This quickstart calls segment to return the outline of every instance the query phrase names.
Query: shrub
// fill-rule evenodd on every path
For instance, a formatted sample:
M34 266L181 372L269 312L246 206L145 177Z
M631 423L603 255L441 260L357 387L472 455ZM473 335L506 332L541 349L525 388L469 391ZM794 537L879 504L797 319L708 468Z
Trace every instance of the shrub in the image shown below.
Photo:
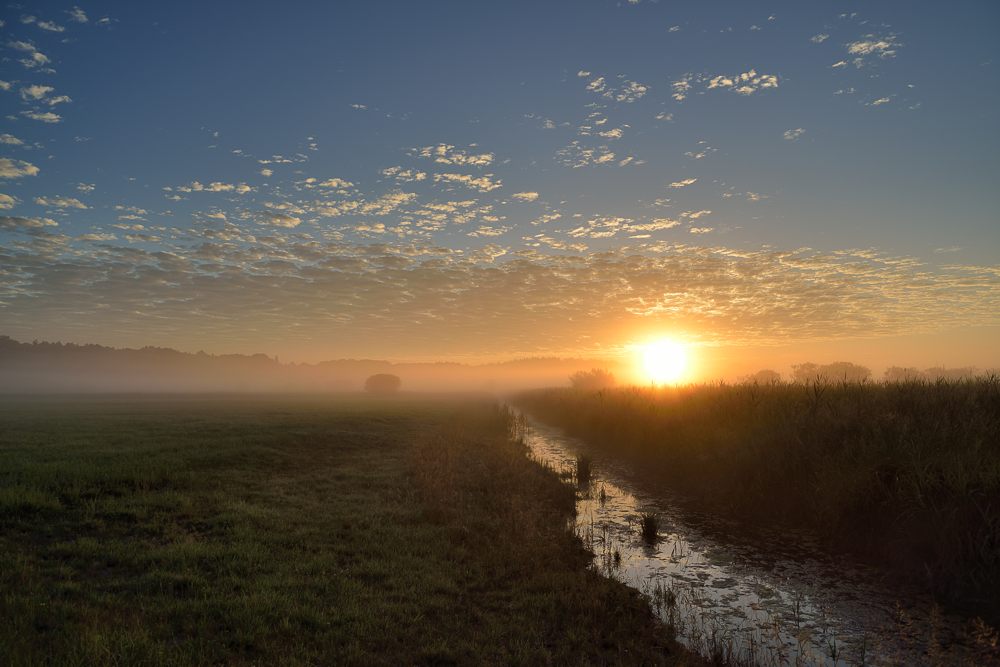
M375 394L390 394L399 391L401 384L401 378L392 374L376 374L367 378L364 385L365 391Z

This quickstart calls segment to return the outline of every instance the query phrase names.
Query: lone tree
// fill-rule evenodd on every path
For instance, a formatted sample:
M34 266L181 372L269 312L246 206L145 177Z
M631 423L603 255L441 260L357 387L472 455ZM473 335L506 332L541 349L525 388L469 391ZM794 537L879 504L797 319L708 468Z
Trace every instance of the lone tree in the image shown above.
M780 373L769 369L764 369L744 377L743 381L749 384L755 383L761 385L768 385L780 383L781 379Z
M571 375L569 379L572 387L578 389L593 391L613 387L615 384L615 379L613 374L607 370L595 368L589 371L579 371Z
M401 381L400 377L392 374L376 374L367 378L364 384L364 391L375 394L390 394L399 391L401 385Z

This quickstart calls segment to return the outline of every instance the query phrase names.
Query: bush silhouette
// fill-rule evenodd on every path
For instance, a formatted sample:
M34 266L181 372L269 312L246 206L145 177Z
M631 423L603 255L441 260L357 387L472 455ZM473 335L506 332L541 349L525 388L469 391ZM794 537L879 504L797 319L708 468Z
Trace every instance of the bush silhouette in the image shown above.
M392 374L376 374L367 378L364 384L365 391L376 394L389 394L399 391L401 385L401 381L400 377Z
M597 390L609 388L615 386L615 379L613 374L606 370L596 368L589 371L579 371L571 375L569 379L572 387L585 390Z

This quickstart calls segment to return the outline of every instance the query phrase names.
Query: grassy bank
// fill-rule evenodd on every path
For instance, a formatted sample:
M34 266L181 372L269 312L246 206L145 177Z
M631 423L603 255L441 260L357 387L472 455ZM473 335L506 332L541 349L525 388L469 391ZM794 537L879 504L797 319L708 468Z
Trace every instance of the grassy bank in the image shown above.
M674 663L685 658L663 638L637 594L586 569L587 555L561 526L573 498L552 474L527 461L518 445L507 438L505 416L484 402L298 398L166 399L3 399L0 408L0 660L9 665L179 664L267 664Z
M716 385L658 389L624 388L594 392L560 389L525 392L514 400L542 420L555 424L605 450L641 460L645 469L699 503L756 524L792 524L810 528L833 545L853 549L923 583L953 603L988 615L994 622L1000 615L1000 382L996 378L954 383Z

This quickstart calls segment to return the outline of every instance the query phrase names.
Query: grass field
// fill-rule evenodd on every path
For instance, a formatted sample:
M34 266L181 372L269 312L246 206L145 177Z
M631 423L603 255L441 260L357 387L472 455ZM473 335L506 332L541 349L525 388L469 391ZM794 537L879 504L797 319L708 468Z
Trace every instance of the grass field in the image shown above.
M509 438L507 416L489 403L467 399L175 398L3 399L0 408L0 661L4 665L386 664L604 664L625 663L670 664L693 661L667 640L638 594L587 569L588 556L563 525L573 506L573 493L550 472L527 460L521 447Z
M643 470L688 496L693 502L754 524L805 526L822 536L832 548L857 551L930 588L955 607L1000 621L1000 380L992 378L958 382L709 385L672 388L626 388L597 391L558 389L525 392L514 400L542 420L557 425L607 451L641 461Z

